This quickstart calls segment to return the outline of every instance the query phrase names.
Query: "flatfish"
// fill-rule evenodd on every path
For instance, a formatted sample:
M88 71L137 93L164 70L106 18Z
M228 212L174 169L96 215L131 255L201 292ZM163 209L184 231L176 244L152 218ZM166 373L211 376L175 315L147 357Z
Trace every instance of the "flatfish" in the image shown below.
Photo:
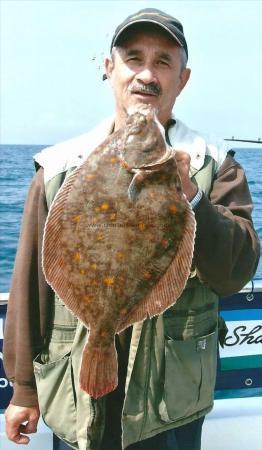
M52 203L45 226L43 246L43 269L47 281L65 304L85 325L89 330L88 340L83 352L80 373L80 387L94 398L99 398L117 387L117 356L115 348L115 335L134 323L159 314L175 303L183 291L190 272L194 244L195 228L194 214L182 191L173 150L166 142L163 128L158 121L152 105L137 105L127 116L125 126L111 135L89 155L87 159L67 177Z

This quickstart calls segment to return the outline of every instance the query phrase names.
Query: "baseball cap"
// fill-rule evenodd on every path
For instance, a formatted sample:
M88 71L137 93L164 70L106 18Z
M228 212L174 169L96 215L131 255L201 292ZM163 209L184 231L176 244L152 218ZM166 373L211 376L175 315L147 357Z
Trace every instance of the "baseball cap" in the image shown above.
M184 48L188 58L188 50L186 40L184 34L183 27L180 21L170 15L166 14L166 13L154 8L145 8L136 13L129 16L116 28L114 35L112 39L110 50L116 45L119 38L123 33L126 29L135 24L140 23L150 23L158 25L170 34L180 46Z
M172 16L166 13L154 8L146 8L141 10L134 14L128 16L116 29L111 42L110 51L112 51L112 48L117 44L119 39L127 29L133 25L140 23L151 23L157 25L163 29L172 36L177 43L186 50L185 51L188 58L188 49L186 40L184 34L183 27L180 21ZM107 79L106 75L103 75L103 80Z

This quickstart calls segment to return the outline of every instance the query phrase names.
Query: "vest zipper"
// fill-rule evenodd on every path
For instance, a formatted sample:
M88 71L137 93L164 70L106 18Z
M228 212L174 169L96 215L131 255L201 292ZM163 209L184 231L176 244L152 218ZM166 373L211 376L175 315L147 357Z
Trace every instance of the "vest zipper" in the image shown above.
M147 403L148 397L148 391L149 379L151 364L152 345L153 337L153 330L155 327L155 320L153 319L150 320L151 324L151 328L150 332L151 334L150 339L150 343L148 360L146 376L146 380L144 394L144 410L145 412L142 424L140 433L139 440L141 440L142 435L145 424L147 419L148 413ZM154 320L154 324L152 323Z
M90 427L92 427L94 423L96 418L96 414L95 401L91 396L90 398Z

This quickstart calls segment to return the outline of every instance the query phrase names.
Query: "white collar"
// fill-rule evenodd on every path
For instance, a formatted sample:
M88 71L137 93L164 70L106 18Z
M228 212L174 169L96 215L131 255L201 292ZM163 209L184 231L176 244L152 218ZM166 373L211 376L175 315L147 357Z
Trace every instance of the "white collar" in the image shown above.
M80 136L58 144L43 150L34 156L35 161L45 169L45 183L56 175L73 167L78 167L90 154L95 148L105 140L108 135L112 132L114 124L114 119L112 116L106 119L91 131ZM177 150L182 150L190 154L191 160L191 167L190 172L191 176L201 169L204 164L206 154L211 156L216 161L218 170L224 159L228 148L225 142L215 137L208 137L188 128L182 121L175 119L175 123L168 130L168 135L171 145Z
M206 152L206 140L195 131L188 128L181 120L175 119L176 123L169 128L168 133L169 139L172 147L176 150L181 150L186 152L190 155L191 159L191 166L194 171L200 170L204 163Z
M47 182L55 176L73 167L78 167L100 143L102 143L111 132L114 124L114 119L110 117L106 119L95 128L89 132L74 138L44 149L35 155L34 159L40 166L44 168L44 177L45 183Z

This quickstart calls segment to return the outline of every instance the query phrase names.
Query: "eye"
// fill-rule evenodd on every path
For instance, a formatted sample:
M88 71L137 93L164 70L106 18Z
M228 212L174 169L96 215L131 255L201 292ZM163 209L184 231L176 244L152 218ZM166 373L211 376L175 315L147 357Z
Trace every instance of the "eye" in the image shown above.
M168 61L166 60L160 59L162 60L159 60L157 64L164 67L169 67L169 65L170 65Z
M142 59L137 56L132 56L133 57L129 57L127 60L129 63L131 61L132 63L132 61L136 62L140 62L141 60Z

